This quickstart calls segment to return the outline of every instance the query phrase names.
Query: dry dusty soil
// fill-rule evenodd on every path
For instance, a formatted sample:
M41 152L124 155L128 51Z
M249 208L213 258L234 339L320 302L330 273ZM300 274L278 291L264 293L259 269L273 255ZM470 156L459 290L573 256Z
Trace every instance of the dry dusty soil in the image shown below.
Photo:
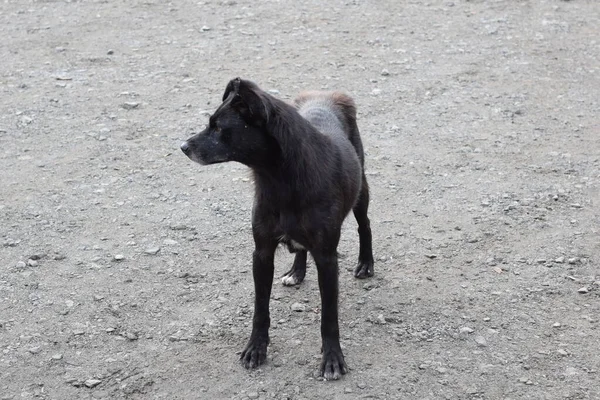
M222 1L100 0L62 1L0 0L0 399L600 399L600 3L596 0L336 0L330 1L228 0ZM366 153L377 276L362 282L351 277L358 253L356 222L348 218L340 246L340 310L342 343L351 372L338 382L324 382L315 375L320 360L319 297L314 263L310 263L306 281L298 288L283 287L278 280L273 289L271 342L267 364L249 373L237 361L250 332L253 302L250 219L253 185L247 168L235 163L206 167L194 164L178 150L180 142L206 123L229 79L240 75L287 101L302 89L342 89L355 96ZM281 249L276 262L277 276L288 270L293 256Z

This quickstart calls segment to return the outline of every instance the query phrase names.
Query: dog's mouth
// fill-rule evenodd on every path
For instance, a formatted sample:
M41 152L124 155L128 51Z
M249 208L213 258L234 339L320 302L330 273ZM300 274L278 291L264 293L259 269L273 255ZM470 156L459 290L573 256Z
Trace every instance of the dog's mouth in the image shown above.
M201 165L207 165L207 163L199 157L195 151L193 151L188 141L184 141L180 146L180 148L185 155L191 160Z
M182 151L188 158L194 162L204 166L213 164L222 163L230 161L230 159L226 156L222 156L214 155L208 156L204 155L196 148L192 149L192 147L188 141L182 143L180 147Z

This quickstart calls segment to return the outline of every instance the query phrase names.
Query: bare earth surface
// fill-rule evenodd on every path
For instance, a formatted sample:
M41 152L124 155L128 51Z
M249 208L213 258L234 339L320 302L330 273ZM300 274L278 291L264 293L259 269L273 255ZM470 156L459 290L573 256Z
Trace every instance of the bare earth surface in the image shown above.
M0 10L0 399L600 399L600 2L593 0L483 0L186 1L54 1L2 0ZM315 378L320 358L319 301L315 267L310 262L306 281L298 288L283 287L277 279L273 292L271 344L266 366L249 373L237 363L249 335L253 303L250 218L253 187L247 169L239 163L200 168L178 151L179 142L207 122L207 113L215 109L228 80L238 75L252 80L281 98L290 99L302 89L342 89L355 96L367 159L377 276L364 282L351 277L358 253L356 222L348 218L340 246L341 336L350 373L336 383ZM282 249L277 256L276 275L285 273L293 257Z

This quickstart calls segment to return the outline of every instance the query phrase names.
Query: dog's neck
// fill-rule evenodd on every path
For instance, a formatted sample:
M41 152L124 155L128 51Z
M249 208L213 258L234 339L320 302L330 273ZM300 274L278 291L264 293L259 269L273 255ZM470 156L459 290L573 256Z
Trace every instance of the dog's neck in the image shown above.
M276 147L270 150L270 154L266 154L263 160L255 165L247 165L253 170L257 186L278 186L278 190L289 193L292 197L296 193L303 192L310 184L314 185L314 181L319 179L319 166L330 161L323 151L329 144L329 139L316 130L309 122L300 115L294 107L275 98L271 98L272 106L277 108L277 112L272 113L265 127L267 135L274 139Z

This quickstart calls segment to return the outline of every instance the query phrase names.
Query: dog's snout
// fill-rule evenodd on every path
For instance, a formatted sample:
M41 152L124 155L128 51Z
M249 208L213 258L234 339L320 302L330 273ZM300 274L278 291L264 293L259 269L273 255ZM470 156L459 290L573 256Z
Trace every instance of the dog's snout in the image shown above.
M185 141L180 145L180 149L187 155L188 154L190 150L189 145L187 141Z

